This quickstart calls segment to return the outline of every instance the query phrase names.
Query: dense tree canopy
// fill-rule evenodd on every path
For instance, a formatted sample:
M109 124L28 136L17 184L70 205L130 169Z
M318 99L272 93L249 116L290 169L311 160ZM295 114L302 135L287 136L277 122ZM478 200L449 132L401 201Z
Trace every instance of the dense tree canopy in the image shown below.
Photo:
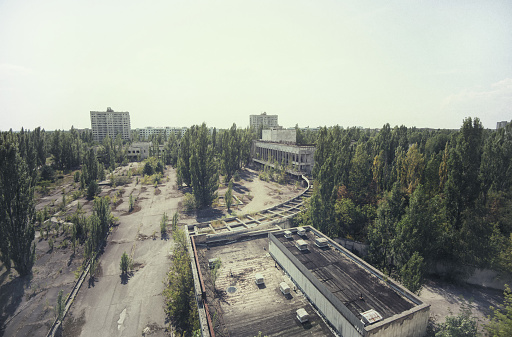
M409 283L413 289L425 270L434 271L438 262L449 266L449 274L465 273L475 267L492 267L499 270L512 271L511 264L504 261L512 259L512 214L509 210L512 203L512 125L496 131L484 130L478 118L467 118L463 122L460 130L420 130L413 128L383 126L381 130L344 129L339 127L321 128L318 132L313 173L315 189L304 213L299 216L298 223L313 225L329 235L356 239L369 244L369 260L388 273Z

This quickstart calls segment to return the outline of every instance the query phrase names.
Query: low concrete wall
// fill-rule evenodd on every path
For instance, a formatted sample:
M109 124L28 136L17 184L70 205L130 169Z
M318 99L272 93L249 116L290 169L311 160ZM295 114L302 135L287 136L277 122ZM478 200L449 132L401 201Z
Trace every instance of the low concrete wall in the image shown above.
M333 240L348 250L354 253L359 256L364 257L368 256L368 249L369 245L358 242L343 238L336 238Z
M377 336L380 337L394 337L398 336L419 337L423 337L427 328L429 316L429 309L430 305L426 304L421 305L413 308L398 315L395 315L377 323L365 327L367 333L367 337Z
M505 284L512 285L512 280L510 276L502 276L497 272L492 270L486 269L476 269L474 273L469 277L465 281L470 284L494 289L505 290Z

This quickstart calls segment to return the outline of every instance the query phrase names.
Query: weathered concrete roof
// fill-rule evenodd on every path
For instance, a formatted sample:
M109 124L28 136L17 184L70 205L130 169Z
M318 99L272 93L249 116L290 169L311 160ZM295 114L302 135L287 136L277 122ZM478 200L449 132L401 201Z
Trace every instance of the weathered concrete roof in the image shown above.
M321 248L313 244L308 244L308 250L300 251L295 246L295 241L302 240L311 243L315 242L315 235L309 230L306 236L300 236L293 232L293 240L284 237L284 232L278 232L272 233L311 273L355 315L360 318L362 313L372 309L377 311L384 319L411 309L416 305L410 300L400 294L377 276L345 254L334 248Z
M253 237L238 237L233 240L220 243L207 244L203 241L197 244L198 259L207 290L207 301L211 316L216 318L216 336L256 336L260 330L264 335L281 336L333 336L332 332L323 320L318 315L298 289L292 288L288 296L282 293L279 286L281 282L293 284L280 268L275 263L268 252L269 241L266 233ZM219 258L222 263L214 289L208 264L208 259ZM301 324L296 317L296 311L304 307L309 315L309 322ZM265 285L257 285L254 280L255 273L261 273L265 280ZM228 287L236 287L235 291L231 288L229 293Z

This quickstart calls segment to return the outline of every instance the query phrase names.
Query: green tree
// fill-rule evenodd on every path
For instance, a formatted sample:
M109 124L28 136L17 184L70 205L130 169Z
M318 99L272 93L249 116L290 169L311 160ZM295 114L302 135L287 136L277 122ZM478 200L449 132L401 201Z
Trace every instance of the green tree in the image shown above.
M233 183L230 179L228 186L228 188L226 192L224 197L226 206L229 212L233 202L233 198L232 187Z
M220 259L217 259L214 263L213 267L210 272L212 281L215 290L216 286L216 282L218 278L220 269L222 265L222 263Z
M184 183L188 186L191 186L192 179L191 181L190 161L192 150L192 146L195 138L196 130L197 126L193 126L187 130L181 140L180 145L177 162L177 177L178 187L180 188L182 183Z
M197 330L199 327L197 308L194 292L194 286L191 267L186 242L186 238L185 233L181 230L173 231L173 238L175 243L172 258L172 263L171 268L164 282L166 286L163 292L165 300L165 311L169 320L177 330L181 334L187 331Z
M96 180L92 180L87 187L87 199L91 200L97 195L100 193L100 188Z
M179 216L178 212L175 212L172 219L172 230L173 232L177 229L178 219L179 221Z
M152 165L149 161L147 161L144 166L143 170L143 174L146 175L150 175L154 174L154 169Z
M491 307L492 315L488 317L490 322L485 328L491 337L507 337L512 336L512 293L508 285L505 286L504 297L505 299L502 308L497 308Z
M373 179L372 169L373 159L370 155L366 143L360 143L357 147L351 163L351 168L349 176L349 181L348 188L354 197L355 201L360 204L365 203L371 200L373 194L371 186Z
M0 145L0 232L2 233L0 241L0 256L7 268L10 268L12 260L15 269L22 276L29 274L32 267L35 255L35 245L31 246L35 236L34 227L32 223L35 217L33 181L28 171L28 167L18 152L17 144L12 142L6 142Z
M401 267L400 272L400 279L403 285L411 291L415 293L418 293L423 285L424 281L425 266L423 257L419 255L419 252L414 252L410 259Z
M161 219L160 226L160 227L162 238L165 234L166 236L167 229L167 225L168 217L165 211Z
M129 199L129 212L133 211L134 207L134 199L133 194L130 194Z
M126 251L121 255L120 266L121 274L124 275L128 272L129 265L130 259L126 252Z
M445 188L446 200L446 212L449 220L452 225L457 230L461 227L462 221L462 215L465 209L473 207L475 202L479 195L481 190L481 185L479 173L481 158L483 127L478 118L473 119L466 118L456 140L456 146L450 153L448 161L448 176Z
M446 317L446 322L440 325L439 329L440 330L436 332L435 337L475 337L479 336L477 326L477 322L476 318L471 316L472 315L471 308L468 304L462 304L460 312L457 316L450 316Z
M233 124L230 129L223 133L222 145L222 149L221 164L222 170L225 175L225 182L230 181L236 171L240 169L240 141L239 136L237 132L236 124Z
M204 123L197 129L191 151L190 164L190 169L191 183L195 200L198 207L209 207L212 203L216 196L216 192L218 185L218 174L213 155L213 150L209 133L205 123Z
M392 192L391 190L380 203L377 212L377 219L368 227L369 260L382 269L387 269L389 275L395 262L396 254L396 243L397 229L396 225L400 220L405 212L405 197L397 181L393 186Z

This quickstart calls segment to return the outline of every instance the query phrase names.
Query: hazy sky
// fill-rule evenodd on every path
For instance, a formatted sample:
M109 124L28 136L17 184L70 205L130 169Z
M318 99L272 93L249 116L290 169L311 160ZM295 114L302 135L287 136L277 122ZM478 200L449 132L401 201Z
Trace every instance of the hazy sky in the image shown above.
M449 1L275 0L144 1L0 0L0 130L41 127L48 130L90 127L90 111L111 107L116 111L130 111L132 128L151 126L188 126L205 121L209 126L228 127L234 122L240 127L249 126L249 114L279 114L279 124L287 127L328 125L380 127L384 124L442 128L459 128L465 116L480 117L485 128L495 128L497 121L512 120L512 0Z

